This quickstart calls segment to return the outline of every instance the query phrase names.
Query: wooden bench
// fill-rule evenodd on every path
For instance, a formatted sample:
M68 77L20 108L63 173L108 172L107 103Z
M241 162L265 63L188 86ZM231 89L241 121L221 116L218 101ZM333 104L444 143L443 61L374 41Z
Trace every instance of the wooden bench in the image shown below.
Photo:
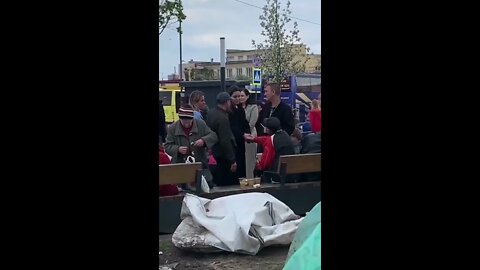
M305 173L312 173L321 172L321 153L316 153L312 154L305 154L289 155L279 156L279 168L278 173L280 177L281 182L281 186L285 185L287 175Z
M201 194L201 179L203 170L200 161L195 163L187 163L169 164L159 165L159 185L174 184L182 184L195 182L196 192Z

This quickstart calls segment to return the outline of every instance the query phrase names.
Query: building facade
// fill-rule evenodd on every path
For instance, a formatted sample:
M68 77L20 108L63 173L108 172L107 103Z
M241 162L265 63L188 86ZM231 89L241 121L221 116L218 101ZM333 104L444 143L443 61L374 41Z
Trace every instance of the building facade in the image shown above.
M255 66L254 62L256 61L256 50L249 50L227 49L226 55L225 72L226 80L248 80L252 78L253 70ZM210 62L200 61L194 61L192 58L191 60L183 64L181 69L184 73L183 77L186 81L203 80L216 80L220 79L220 62L214 62L212 58ZM305 60L307 57L305 73L321 73L321 54L307 54L305 45L296 48L304 53L297 53L294 60Z

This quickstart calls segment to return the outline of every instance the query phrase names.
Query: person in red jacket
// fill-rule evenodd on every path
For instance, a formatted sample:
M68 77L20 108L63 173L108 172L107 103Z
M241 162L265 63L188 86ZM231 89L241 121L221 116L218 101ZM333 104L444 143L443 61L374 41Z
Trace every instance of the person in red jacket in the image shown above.
M245 141L255 142L263 146L263 152L260 159L257 163L255 173L257 176L265 171L277 171L279 166L279 157L282 155L294 155L294 147L289 135L284 131L281 128L280 120L275 117L264 119L263 127L268 135L255 137L249 134L244 134ZM268 182L268 176L262 177L262 181ZM278 182L277 179L269 179L273 182Z
M160 185L159 188L159 195L162 196L171 196L179 194L179 190L177 186L175 185L170 184L166 185ZM159 149L159 164L171 164L170 159L166 153L160 140Z
M315 100L312 100L312 108L309 113L309 120L311 125L311 129L313 133L319 133L321 130L321 112L319 104L319 102L317 99L313 99Z

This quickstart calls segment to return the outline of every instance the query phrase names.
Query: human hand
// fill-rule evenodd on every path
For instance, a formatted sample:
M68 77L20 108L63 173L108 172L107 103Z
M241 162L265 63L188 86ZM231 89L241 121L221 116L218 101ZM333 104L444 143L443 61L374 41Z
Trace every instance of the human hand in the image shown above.
M204 139L198 139L193 145L193 146L198 147L203 147L205 144L203 140Z

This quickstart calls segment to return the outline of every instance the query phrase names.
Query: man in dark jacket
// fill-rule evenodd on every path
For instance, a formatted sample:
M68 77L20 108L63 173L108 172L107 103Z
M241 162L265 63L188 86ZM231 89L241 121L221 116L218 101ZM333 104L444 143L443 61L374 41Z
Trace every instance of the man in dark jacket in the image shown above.
M295 127L294 116L291 107L287 104L281 101L281 89L279 83L270 83L265 86L264 95L267 100L267 102L262 110L260 114L260 118L261 123L266 119L271 117L275 117L280 121L281 127L288 135L292 134ZM260 130L259 134L265 134Z
M224 92L220 92L216 97L217 103L216 107L208 112L207 121L207 125L218 135L218 141L212 148L212 153L217 163L216 168L213 174L213 181L217 186L239 184L236 174L237 166L235 153L236 147L235 139L231 129L229 118L229 112L231 111L232 99L228 93Z

